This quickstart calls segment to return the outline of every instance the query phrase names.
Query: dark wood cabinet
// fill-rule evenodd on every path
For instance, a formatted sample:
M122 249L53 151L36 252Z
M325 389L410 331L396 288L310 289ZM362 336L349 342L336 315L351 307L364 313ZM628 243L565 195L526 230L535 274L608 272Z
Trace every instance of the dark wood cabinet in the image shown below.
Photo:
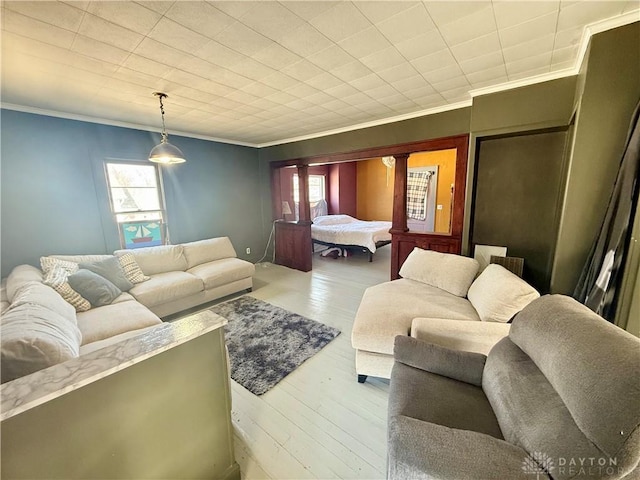
M279 221L275 223L275 263L284 266L306 272L311 271L312 267L312 253L311 222L291 222Z

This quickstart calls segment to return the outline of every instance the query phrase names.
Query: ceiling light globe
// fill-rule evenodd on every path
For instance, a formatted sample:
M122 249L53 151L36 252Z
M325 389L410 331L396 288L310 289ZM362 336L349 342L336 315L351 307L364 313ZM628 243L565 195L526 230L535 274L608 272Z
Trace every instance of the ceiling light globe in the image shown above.
M162 142L151 150L149 157L149 161L162 164L173 164L184 163L186 160L183 153L175 146L167 142Z

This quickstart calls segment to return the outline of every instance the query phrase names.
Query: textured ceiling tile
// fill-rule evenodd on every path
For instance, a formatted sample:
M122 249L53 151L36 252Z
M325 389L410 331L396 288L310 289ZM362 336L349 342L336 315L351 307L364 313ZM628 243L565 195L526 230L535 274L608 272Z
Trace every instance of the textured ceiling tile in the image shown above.
M265 65L250 58L247 58L228 69L247 78L254 80L259 80L276 72L275 70Z
M415 102L417 98L427 97L427 96L431 97L438 94L432 86L428 84L421 86L416 88L406 89L401 92L402 93L409 98L413 99Z
M64 3L76 8L83 10L83 11L87 9L91 1L87 0L62 0L62 3Z
M206 44L194 52L195 56L209 62L219 66L228 68L240 62L248 57L225 46L216 41L211 41Z
M368 96L373 99L378 99L396 95L400 92L390 85L386 84L377 87L371 88L365 90Z
M625 7L624 3L616 1L588 1L577 4L572 4L565 7L562 4L558 20L558 30L563 30L598 21L598 20L619 15Z
M556 17L560 7L560 0L550 1L534 1L528 2L524 6L522 2L509 0L505 1L493 1L493 7L497 25L499 29L503 29L515 26L533 19L537 17L555 13Z
M71 47L75 34L72 32L48 23L43 22L27 16L20 14L8 9L3 9L2 15L3 31L16 33L27 37L60 47L67 48Z
M510 80L512 81L521 79L534 77L538 75L543 75L549 72L549 67L542 67L522 72L514 73L509 75Z
M230 70L220 67L216 67L210 72L209 76L210 80L218 84L228 87L232 91L239 88L242 88L254 82L254 80L250 79Z
M552 65L561 63L563 64L567 62L575 62L578 52L578 46L570 46L559 49L555 49L553 52L551 61Z
M357 33L357 34L350 36L339 42L340 46L347 52L357 58L361 58L370 55L383 49L391 47L391 44L378 29L372 26Z
M277 92L277 90L273 88L259 82L255 82L241 88L242 91L247 92L261 99L270 95ZM251 103L254 104L254 102Z
M501 49L501 43L497 32L491 32L490 34L479 37L471 41L465 42L451 47L452 52L458 62L464 61L494 52Z
M639 0L634 0L626 2L625 6L623 10L623 13L628 13L632 12L637 11L640 9L640 2L637 1Z
M445 40L450 46L465 42L490 33L497 30L493 14L493 10L490 6L440 27L440 31Z
M554 48L563 48L571 46L576 46L579 44L583 34L583 28L578 27L556 32Z
M479 11L491 6L491 2L485 1L463 1L457 2L431 1L424 2L431 17L438 25L445 25L457 21L463 17L471 15Z
M432 89L429 83L420 75L416 75L402 79L393 82L390 84L400 92L403 93L419 88Z
M12 1L8 2L3 2L5 9L10 10L35 19L75 32L79 27L83 15L83 11L70 5L58 2L48 1L50 2L32 1Z
M322 33L333 41L337 42L371 26L371 22L350 2L342 2L334 7L324 12L310 20L310 23L318 29Z
M165 14L167 11L175 2L174 0L169 1L165 1L159 0L160 1L147 0L144 0L135 2L151 10L160 14ZM189 2L192 3L197 3L195 2ZM89 1L85 3L90 3Z
M539 73L545 73L549 71L552 56L552 52L547 52L534 56L506 63L506 68L510 79L513 79L513 75L523 72L527 72L531 70L544 70Z
M78 33L90 38L109 44L128 51L132 50L141 42L144 37L142 35L117 25L101 18L87 13L84 17L78 31Z
M504 66L504 59L503 54L500 50L499 52L495 52L485 55L461 62L459 64L462 70L467 74L500 66Z
M324 72L305 81L305 83L317 89L325 90L325 89L339 85L344 82L328 72Z
M392 82L408 78L417 76L418 74L417 70L409 63L405 63L389 69L379 71L378 74L380 77L388 82Z
M434 90L441 93L452 89L467 88L467 90L470 86L469 83L464 75L463 76L460 70L459 70L455 72L455 76L450 76L450 78L441 81L437 81L438 76L436 74L434 77L434 81L430 83ZM449 72L446 76L444 71L442 75L443 78L449 75L452 75L453 72Z
M191 30L165 17L163 17L152 30L148 35L148 37L176 49L189 53L194 52L208 43L210 39Z
M309 24L304 24L299 27L290 31L282 38L277 42L291 51L301 56L305 57L331 46L333 43Z
M448 49L447 49L416 59L411 62L414 67L423 75L432 71L451 66L457 65L456 60Z
M280 3L288 9L300 17L308 21L327 10L335 6L340 2L328 1L285 1Z
M277 2L260 2L257 6L249 11L239 20L252 29L260 33L273 40L277 41L285 35L288 30L301 26L305 21Z
M214 37L236 21L232 18L206 2L198 1L176 1L166 13L165 16L170 19L193 31L210 38Z
M431 19L423 4L419 4L383 21L376 23L376 27L392 42L399 42L405 39L416 37L424 33L436 29L435 25Z
M439 94L433 94L422 97L417 97L413 99L420 107L425 108L433 108L445 104L446 100Z
M152 86L157 80L156 76L146 74L123 66L117 67L117 70L113 74L113 78L144 86Z
M166 75L163 79L182 85L189 86L195 88L204 88L208 83L208 79L199 76L189 72L177 69L174 69Z
M337 98L344 100L344 97L350 96L359 93L357 89L356 89L350 85L346 84L342 84L337 86L326 89L325 92Z
M276 72L260 80L262 83L276 89L286 89L290 87L299 83L299 81L283 73L276 71Z
M260 1L228 1L225 0L221 1L214 1L206 2L228 15L237 19L241 18L244 15L250 10L255 7L259 5Z
M346 82L351 82L360 78L365 77L372 74L371 70L367 67L358 61L354 61L347 64L337 68L331 70L333 74L340 79Z
M269 47L273 42L264 36L258 33L241 23L236 22L216 36L215 40L233 50L242 53L247 56L251 56L260 50Z
M350 63L354 61L354 58L337 45L332 45L332 46L308 57L309 61L326 71L331 71L336 68Z
M408 9L420 4L420 2L408 1L357 1L353 4L373 23L377 23L392 17Z
M502 46L506 48L528 41L532 38L536 38L550 34L554 34L556 30L557 18L557 13L554 12L523 23L516 26L500 30L499 34Z
M72 50L92 58L104 61L118 65L122 64L126 60L129 55L127 51L106 44L77 34L72 47Z
M176 103L183 105L189 104L193 108L199 108L202 103L210 103L215 101L220 98L219 96L194 88L187 86L182 86L173 90L172 95L172 101L176 101Z
M386 82L375 73L370 74L365 76L348 82L352 86L361 91L366 91L375 88L383 86L388 86L387 82Z
M479 88L480 84L485 85L487 81L498 83L502 83L508 81L506 69L504 65L499 65L499 66L486 69L467 74L466 77L474 88Z
M312 95L318 92L318 90L311 86L304 83L299 83L285 90L290 94L300 98L304 98L308 96Z
M440 51L448 47L438 30L433 30L416 37L405 40L395 44L396 49L409 61Z
M435 84L449 81L450 83L458 85L462 78L466 83L466 79L462 71L458 65L453 65L441 69L429 71L423 73L424 78L437 90L439 91Z
M300 56L296 54L276 43L275 43L251 56L252 58L264 64L276 69L281 69L302 59Z
M161 77L167 74L171 71L171 67L167 65L141 56L136 54L132 54L124 61L122 65L136 71L157 77Z
M179 64L185 60L185 52L180 51L147 37L143 39L141 43L136 48L133 53L140 56L150 59L162 64L171 65Z
M282 72L289 76L299 80L304 81L309 79L324 72L323 70L312 63L306 60L302 60L283 69L282 68Z
M457 88L441 92L441 96L445 98L448 103L455 103L469 100L471 98L468 92L468 87L463 87L461 88Z
M554 34L550 34L527 42L521 43L513 47L503 49L503 54L505 61L507 64L511 63L542 54L549 54L549 58L553 48L555 36Z
M360 61L374 71L393 67L405 63L406 60L402 56L394 47L391 47L381 50L373 54L362 58Z
M87 11L102 18L144 35L150 31L162 17L156 12L147 8L142 5L131 2L113 1L95 1L90 3Z

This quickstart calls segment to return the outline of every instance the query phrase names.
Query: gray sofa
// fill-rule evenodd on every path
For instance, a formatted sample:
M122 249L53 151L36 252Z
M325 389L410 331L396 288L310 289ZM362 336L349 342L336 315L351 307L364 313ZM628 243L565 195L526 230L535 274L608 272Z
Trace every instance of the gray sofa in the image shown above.
M401 480L422 478L459 479L607 478L611 479L640 478L640 340L606 321L572 299L557 294L536 299L515 317L508 336L495 345L488 355L449 349L406 336L395 337L395 361L391 377L388 425L388 478Z

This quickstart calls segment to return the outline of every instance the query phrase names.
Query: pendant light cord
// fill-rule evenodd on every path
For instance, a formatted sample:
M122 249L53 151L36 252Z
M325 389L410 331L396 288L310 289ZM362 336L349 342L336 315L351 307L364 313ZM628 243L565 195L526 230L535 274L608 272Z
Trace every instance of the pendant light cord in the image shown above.
M154 93L158 96L159 100L161 114L162 120L162 143L168 142L167 141L167 137L165 123L164 115L165 115L163 104L163 100L167 95L163 93Z

